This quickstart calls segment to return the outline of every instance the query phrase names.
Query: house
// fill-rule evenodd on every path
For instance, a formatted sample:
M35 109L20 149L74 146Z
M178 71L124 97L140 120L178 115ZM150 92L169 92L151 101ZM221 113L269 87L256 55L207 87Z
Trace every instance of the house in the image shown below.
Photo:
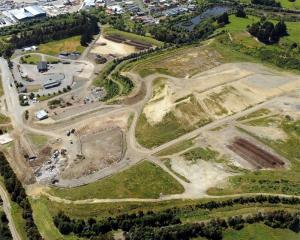
M48 117L48 113L44 110L43 109L37 112L36 113L36 118L41 121L42 120L49 118Z
M45 72L49 69L48 68L47 62L43 61L40 61L37 66L38 71L41 72Z

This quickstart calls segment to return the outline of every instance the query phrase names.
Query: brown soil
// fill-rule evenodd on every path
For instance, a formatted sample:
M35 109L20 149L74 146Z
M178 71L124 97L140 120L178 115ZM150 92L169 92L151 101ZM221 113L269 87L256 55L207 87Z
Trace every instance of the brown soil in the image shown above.
M280 168L284 167L285 163L279 158L250 142L249 141L242 138L236 138L233 144L232 144L227 147L249 162L252 164L258 169L265 168Z

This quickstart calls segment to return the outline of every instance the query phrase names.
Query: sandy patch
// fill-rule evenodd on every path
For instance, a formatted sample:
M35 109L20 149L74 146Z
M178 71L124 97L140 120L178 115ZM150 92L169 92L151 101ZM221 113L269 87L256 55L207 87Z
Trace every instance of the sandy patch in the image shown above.
M114 42L104 38L105 37L101 36L96 43L96 45L91 51L91 53L103 55L107 55L112 54L118 56L126 56L132 53L136 52L136 50L134 46L126 45L128 44Z
M242 128L251 133L255 135L260 138L272 140L276 141L277 140L285 140L287 137L286 133L282 130L278 128L270 126L266 127L260 126L249 126L243 125Z
M219 184L232 175L224 170L222 164L213 163L201 160L198 160L196 164L192 164L185 160L181 157L176 157L171 160L172 169L189 180L191 182L188 186L187 191L189 194L196 195L206 194L206 192L209 188L214 187Z

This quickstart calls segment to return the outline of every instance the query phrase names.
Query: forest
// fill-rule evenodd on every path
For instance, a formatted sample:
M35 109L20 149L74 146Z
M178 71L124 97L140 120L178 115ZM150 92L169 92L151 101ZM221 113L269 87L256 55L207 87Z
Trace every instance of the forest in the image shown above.
M25 228L27 234L28 240L41 240L43 239L38 230L33 218L31 205L25 192L25 190L10 166L3 152L0 152L0 173L1 175L4 179L4 184L9 194L12 201L16 203L21 207L23 211L22 215L26 223Z

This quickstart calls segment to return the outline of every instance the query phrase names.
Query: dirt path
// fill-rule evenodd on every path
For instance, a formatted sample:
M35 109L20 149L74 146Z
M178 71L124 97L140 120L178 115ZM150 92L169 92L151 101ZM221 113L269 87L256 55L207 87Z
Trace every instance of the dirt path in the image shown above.
M14 222L12 218L11 211L11 207L9 198L8 194L5 189L1 186L0 187L0 195L3 202L3 209L8 219L9 223L8 223L10 231L14 240L22 240L22 239L16 229L15 223Z

